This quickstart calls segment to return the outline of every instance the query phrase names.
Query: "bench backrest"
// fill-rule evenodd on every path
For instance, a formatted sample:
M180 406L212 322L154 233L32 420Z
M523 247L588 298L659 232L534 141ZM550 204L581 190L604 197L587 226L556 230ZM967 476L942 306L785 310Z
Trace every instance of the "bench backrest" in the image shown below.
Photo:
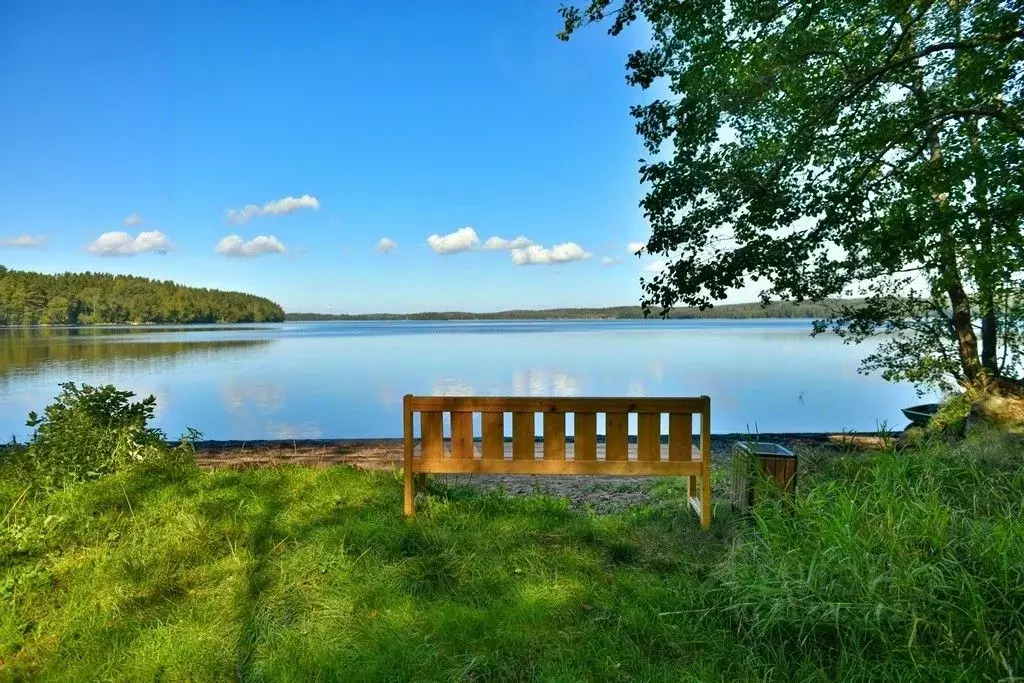
M412 515L411 482L413 473L471 473L649 475L689 476L692 501L706 524L710 518L710 400L708 396L676 398L479 397L404 396L404 438L407 487L406 512ZM636 414L637 434L634 448L628 433L630 414ZM505 439L505 414L511 413L511 443ZM536 438L536 413L542 414L543 439ZM703 479L705 495L696 500L696 477ZM566 415L573 414L573 437L566 436ZM662 443L662 417L668 415L667 444ZM699 448L693 445L694 417L699 422ZM604 440L597 435L598 415L604 415ZM448 413L449 435L443 434L444 414ZM416 434L418 413L418 449Z

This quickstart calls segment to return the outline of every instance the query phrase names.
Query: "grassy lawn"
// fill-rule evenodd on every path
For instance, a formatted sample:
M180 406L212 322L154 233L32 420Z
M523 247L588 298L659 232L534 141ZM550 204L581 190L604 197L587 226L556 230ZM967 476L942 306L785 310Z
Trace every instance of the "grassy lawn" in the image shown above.
M651 506L608 515L589 514L545 497L508 497L434 485L415 522L402 519L399 475L348 469L271 468L245 471L124 471L45 495L29 485L12 464L0 465L0 678L171 680L626 680L849 679L996 680L1024 676L1024 458L1017 443L995 437L908 453L882 453L831 464L809 462L795 506L765 501L749 521L732 518L720 508L712 532L703 535L685 505L680 481L662 480Z

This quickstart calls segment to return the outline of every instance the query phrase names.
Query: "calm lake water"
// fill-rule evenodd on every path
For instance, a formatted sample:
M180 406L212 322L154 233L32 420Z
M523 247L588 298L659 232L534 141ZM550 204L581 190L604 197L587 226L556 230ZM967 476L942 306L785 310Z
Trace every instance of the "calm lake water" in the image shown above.
M30 410L40 411L57 392L59 382L108 383L158 398L157 424L173 437L192 425L210 439L267 439L396 437L402 434L402 395L655 396L711 395L714 432L870 431L885 423L898 429L907 424L899 409L920 402L912 388L857 374L858 360L872 348L845 346L831 335L810 339L806 320L652 321L428 322L344 322L178 328L161 327L64 330L0 330L0 438L29 436L24 419Z

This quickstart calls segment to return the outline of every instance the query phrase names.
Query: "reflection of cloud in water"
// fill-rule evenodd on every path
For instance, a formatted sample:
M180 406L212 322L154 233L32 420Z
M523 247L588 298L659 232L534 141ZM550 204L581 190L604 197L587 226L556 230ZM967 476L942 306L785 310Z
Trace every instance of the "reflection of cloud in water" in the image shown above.
M579 384L576 379L561 371L556 371L553 376L553 381L554 393L559 396L575 396L580 393Z
M655 381L660 382L663 380L664 370L661 362L656 360L650 364L650 372Z
M284 406L285 392L281 385L265 383L240 383L225 385L222 390L225 408L229 414L235 415L248 413L253 406L265 414L278 411Z
M432 395L437 396L445 396L474 395L474 388L466 382L456 379L440 379L434 381L432 388Z
M378 394L380 404L384 406L389 406L403 403L402 402L402 398L390 385L382 385L379 387Z
M317 424L312 422L292 425L267 422L267 431L276 439L318 439L322 438L323 434L322 428Z
M580 394L583 382L577 377L563 370L557 370L553 372L546 370L528 370L516 369L513 373L512 382L514 395L523 396L575 396Z
M627 390L627 396L632 397L647 397L647 391L643 382L639 380L630 380Z
M547 394L549 384L548 379L542 371L531 371L529 374L529 395L534 396L542 396Z

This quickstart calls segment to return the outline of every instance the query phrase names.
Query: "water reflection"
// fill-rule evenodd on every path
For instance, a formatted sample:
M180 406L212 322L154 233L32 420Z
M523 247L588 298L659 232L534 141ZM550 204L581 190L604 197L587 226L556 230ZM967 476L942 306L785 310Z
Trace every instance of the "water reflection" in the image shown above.
M9 381L11 376L44 372L51 373L62 366L100 367L123 361L154 361L157 367L186 356L189 361L199 357L262 347L273 343L271 339L190 340L184 338L172 339L147 339L142 332L128 331L122 329L82 330L70 328L42 329L0 329L0 380Z
M158 425L172 435L194 426L211 439L394 437L402 434L402 395L643 396L712 396L714 431L779 431L868 430L882 420L899 424L901 407L919 402L911 388L856 374L857 360L872 349L845 346L833 337L809 338L806 321L635 321L571 322L463 323L311 323L176 330L168 328L77 330L0 330L0 439L27 434L23 416L46 405L62 381L109 383L158 398Z
M431 395L436 396L458 396L475 395L474 387L467 382L456 379L446 378L434 380L431 390Z
M551 370L544 368L527 369L523 368L516 368L512 375L511 387L513 395L524 396L576 396L581 394L585 381L584 376L565 370Z

